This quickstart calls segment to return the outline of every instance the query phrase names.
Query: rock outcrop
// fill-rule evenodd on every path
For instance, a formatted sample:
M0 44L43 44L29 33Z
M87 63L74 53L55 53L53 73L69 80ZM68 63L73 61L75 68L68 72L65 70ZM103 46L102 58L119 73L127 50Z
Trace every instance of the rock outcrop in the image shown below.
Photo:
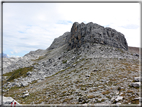
M97 43L107 45L118 48L121 48L125 50L128 50L128 47L127 42L123 34L113 29L108 27L104 28L104 27L97 24L95 24L91 22L87 24L82 23L80 24L77 22L75 22L72 27L71 30L71 35L69 41L69 46L68 48L70 49L82 47L80 46L86 43L92 43L90 44Z
M46 48L50 50L53 49L60 47L67 43L68 43L70 36L70 32L65 32L63 35L57 38L55 38L53 42L49 48Z

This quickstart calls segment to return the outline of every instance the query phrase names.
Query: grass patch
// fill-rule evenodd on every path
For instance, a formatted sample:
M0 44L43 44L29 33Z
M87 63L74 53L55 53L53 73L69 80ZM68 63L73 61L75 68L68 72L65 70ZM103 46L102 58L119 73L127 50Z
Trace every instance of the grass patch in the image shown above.
M139 104L139 100L138 99L136 100L132 100L131 103L134 104Z
M33 80L31 84L37 83L37 80L34 80L34 82Z
M111 92L108 90L101 93L104 94L102 95L108 94Z
M6 81L14 81L14 79L16 79L22 76L22 77L26 77L26 75L28 71L32 71L33 67L29 66L31 67L27 67L16 69L18 70L13 70L13 71L2 75L5 76L9 76L10 78Z
M81 90L86 91L88 89L85 87L80 87Z
M62 63L67 63L67 60L62 60Z
M124 51L120 48L118 48L116 49L122 53L124 53Z
M52 77L56 75L65 71L66 70L70 69L72 67L69 67L63 70L59 71L51 76L49 77Z
M89 99L95 98L95 96L93 95L89 95L88 98Z
M9 91L4 93L5 98L6 97L10 97L15 98L15 95L19 93L17 93L21 87L15 87L17 86L13 87L12 87Z
M133 93L133 91L131 90L127 90L127 93Z
M66 98L62 101L65 102L70 103L70 100L74 99L72 98Z
M94 92L98 90L96 89L93 89L89 90L89 92Z
M38 61L43 59L47 56L39 56L39 58L37 59L33 59L30 61Z

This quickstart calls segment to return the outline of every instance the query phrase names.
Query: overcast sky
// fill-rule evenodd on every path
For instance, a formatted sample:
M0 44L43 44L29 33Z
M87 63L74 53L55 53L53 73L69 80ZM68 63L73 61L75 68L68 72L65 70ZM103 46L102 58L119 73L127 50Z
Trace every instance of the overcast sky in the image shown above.
M129 46L140 47L140 4L138 3L4 3L3 6L3 52L7 54L9 56L23 56L29 52L34 51L38 49L46 49L50 46L54 39L62 35L66 32L71 30L72 25L75 21L80 23L82 22L86 23L91 22L96 23L105 27L111 27L124 34L128 43Z

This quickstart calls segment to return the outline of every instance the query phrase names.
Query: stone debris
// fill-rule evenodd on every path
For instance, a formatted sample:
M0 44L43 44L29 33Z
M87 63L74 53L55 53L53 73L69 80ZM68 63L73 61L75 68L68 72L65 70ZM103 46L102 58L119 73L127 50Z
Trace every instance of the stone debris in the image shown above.
M140 97L136 98L133 99L135 100L140 100L138 101L142 103L142 98Z
M137 82L142 82L142 78L140 77L134 77L134 81Z
M117 96L115 100L117 102L123 99L123 97L121 96Z
M111 102L114 104L115 104L119 101L123 100L123 96L115 96L111 98Z
M136 87L137 88L141 86L141 82L134 82L129 85L132 87Z
M24 98L28 96L29 96L29 92L26 90L27 91L23 92L23 96L22 97Z
M21 86L26 87L24 86L28 86L28 82L26 81L22 81L21 84Z
M97 72L98 70L99 69L94 69L93 72Z

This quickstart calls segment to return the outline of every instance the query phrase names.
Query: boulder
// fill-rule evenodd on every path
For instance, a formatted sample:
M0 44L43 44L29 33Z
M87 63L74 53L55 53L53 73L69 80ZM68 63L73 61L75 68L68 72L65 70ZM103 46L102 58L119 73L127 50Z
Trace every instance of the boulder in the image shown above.
M3 95L3 103L4 105L11 106L11 102L16 102L16 106L18 105L22 105L20 104L15 100L11 97L4 97Z
M134 81L137 82L142 82L142 78L140 77L134 77Z
M137 88L141 86L141 82L133 82L133 83L129 85L132 87L133 87Z
M28 86L28 82L26 81L22 81L21 84L21 86L26 87L24 86Z

